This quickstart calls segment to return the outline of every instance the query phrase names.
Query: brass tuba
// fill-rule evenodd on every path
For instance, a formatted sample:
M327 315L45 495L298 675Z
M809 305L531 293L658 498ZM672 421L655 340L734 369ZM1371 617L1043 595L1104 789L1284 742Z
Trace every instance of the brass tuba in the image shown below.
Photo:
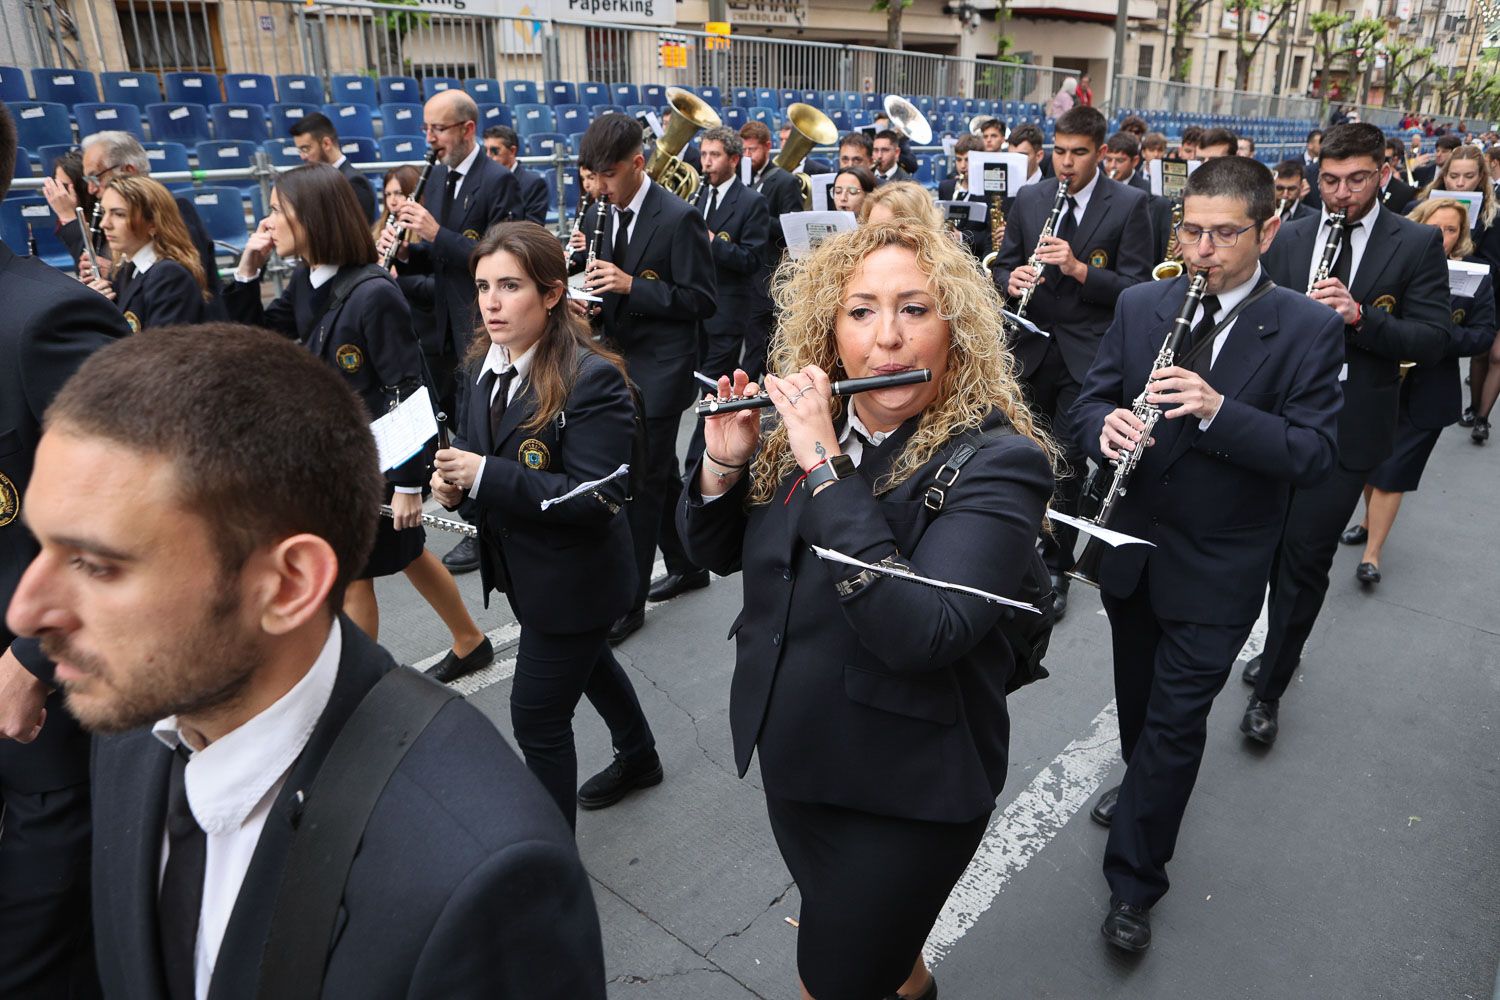
M907 136L918 146L930 145L933 135L931 125L913 104L898 95L892 94L884 98L883 107L896 130Z
M681 88L671 87L665 92L673 114L662 136L658 139L646 170L652 180L686 201L692 202L701 183L700 175L678 156L696 132L723 124L720 116L699 97Z
M804 211L811 210L812 204L811 179L805 174L797 173L797 169L810 150L816 146L829 146L838 140L838 131L831 119L819 109L804 103L792 103L786 110L787 120L791 127L791 133L774 161L776 165L798 179L802 191Z

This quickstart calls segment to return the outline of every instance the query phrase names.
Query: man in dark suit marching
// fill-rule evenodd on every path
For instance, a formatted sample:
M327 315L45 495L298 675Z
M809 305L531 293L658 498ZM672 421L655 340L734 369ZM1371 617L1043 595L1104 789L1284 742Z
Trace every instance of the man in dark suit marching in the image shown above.
M1397 421L1401 360L1431 364L1441 360L1449 342L1451 319L1447 268L1440 232L1381 208L1378 196L1388 173L1384 137L1376 126L1354 123L1330 127L1323 139L1319 169L1322 214L1285 225L1265 258L1266 270L1278 284L1294 289L1310 287L1332 231L1328 212L1344 210L1347 228L1329 277L1311 286L1310 297L1337 311L1345 325L1344 405L1338 420L1338 464L1322 484L1294 493L1270 578L1269 624L1263 652L1246 666L1245 679L1256 686L1240 725L1249 738L1269 747L1279 735L1279 702L1292 679L1328 588L1328 575L1341 533L1355 509L1368 474L1392 452Z
M516 177L521 198L523 216L526 220L545 225L549 202L549 192L545 181L541 175L526 167L518 161L519 147L519 136L510 126L496 125L486 129L483 136L485 152L490 159L503 165Z
M992 272L997 287L1014 299L1035 286L1027 318L1051 336L1015 331L1012 348L1022 366L1022 381L1035 413L1049 423L1053 436L1063 444L1070 473L1059 477L1056 507L1066 513L1075 512L1085 457L1073 444L1068 416L1122 290L1150 277L1152 243L1141 236L1150 231L1147 194L1110 180L1098 169L1105 140L1105 117L1093 107L1074 107L1057 120L1053 156L1058 177L1023 186L1008 214L1006 233ZM1058 591L1058 614L1063 614L1077 531L1060 525L1043 538L1043 555ZM1029 264L1063 183L1067 185L1062 214L1053 235L1041 243L1037 255L1043 266L1038 274Z
M700 139L700 155L705 177L695 204L709 235L716 280L718 306L714 314L703 321L698 352L698 370L713 379L725 374L732 378L743 356L764 358L772 321L772 306L765 282L765 260L769 250L770 220L766 200L739 180L739 167L743 146L739 135L729 128L718 127L706 130ZM671 572L649 590L649 600L668 600L687 591L709 585L708 571L693 567L685 572ZM662 509L661 545L669 565L690 566L676 529L677 491L672 491ZM703 446L702 422L694 430L685 464L688 469L695 467Z
M609 216L598 257L585 279L588 291L604 298L597 315L605 336L623 353L630 376L643 398L647 438L647 468L632 477L633 498L629 513L640 578L638 602L610 631L611 642L619 642L642 626L653 560L663 522L663 507L681 486L680 465L674 452L680 415L697 398L692 371L697 354L700 325L718 310L713 258L702 214L646 176L640 128L630 117L606 114L591 124L581 145L580 165L594 172L602 203L607 203ZM693 571L674 535L662 549L668 574L685 574Z
M604 997L602 948L588 881L559 812L489 720L451 691L395 662L336 609L374 541L381 477L364 407L331 368L279 335L238 325L163 328L98 351L58 395L48 413L27 498L27 518L42 547L9 604L8 627L39 639L77 717L94 733L94 906L100 975L106 996L131 1000L306 995L333 998Z
M872 145L873 171L878 184L900 181L910 180L912 176L900 163L900 136L893 129L883 129L875 134Z
M366 218L372 221L376 218L376 202L374 189L370 179L353 165L342 151L338 134L333 122L321 112L311 112L293 123L289 130L300 157L304 163L323 163L334 167L348 181Z
M34 641L19 639L0 621L0 996L64 1000L97 996L89 913L89 739L44 678L51 668ZM19 256L0 242L0 298L7 306L0 328L0 612L9 602L38 545L26 526L23 499L30 480L44 412L57 391L91 353L130 332L119 310L78 282L38 260ZM6 194L18 149L15 127L8 111L0 106L0 199Z
M1184 308L1190 277L1139 285L1124 292L1073 410L1078 444L1101 465L1136 447L1146 449L1107 526L1153 543L1104 550L1097 577L1113 637L1114 673L1122 752L1128 766L1123 783L1105 793L1091 815L1111 829L1103 863L1112 901L1102 932L1111 945L1140 952L1150 944L1149 910L1167 891L1166 870L1205 746L1207 717L1261 608L1262 586L1293 487L1311 486L1326 477L1334 462L1334 425L1340 403L1341 323L1296 291L1271 285L1257 259L1278 232L1270 175L1255 161L1231 156L1202 165L1187 182L1180 239L1188 274L1206 274L1205 295L1189 316ZM1153 370L1166 337L1187 333L1168 367ZM1144 410L1132 410L1139 392L1147 407L1165 410L1145 440Z
M1283 223L1295 221L1308 217L1316 217L1318 212L1306 204L1303 200L1307 192L1308 183L1302 161L1295 159L1289 159L1279 162L1273 170L1275 190L1278 204L1281 208L1280 217Z
M1142 164L1139 141L1133 134L1121 131L1114 134L1106 141L1103 162L1112 179L1140 190L1147 195L1153 243L1152 260L1164 260L1169 246L1173 214L1172 199L1152 194L1149 179L1141 168Z
M769 161L771 141L769 128L760 121L751 121L742 126L740 131L745 157L750 162L751 172L750 188L764 197L767 201L770 223L770 239L762 274L762 282L768 288L786 250L786 245L780 219L783 214L804 211L804 204L801 184L795 175ZM743 366L752 379L759 379L765 371L765 346L764 342L747 346L743 359Z
M984 142L979 136L963 135L957 139L954 149L955 170L953 174L939 181L937 201L967 201L987 204L986 217L984 222L961 221L956 227L965 245L976 259L982 260L991 252L991 222L988 213L996 208L995 199L968 190L968 158L970 153L984 151ZM1008 196L999 198L1001 212L1005 210L1005 202L1014 200Z

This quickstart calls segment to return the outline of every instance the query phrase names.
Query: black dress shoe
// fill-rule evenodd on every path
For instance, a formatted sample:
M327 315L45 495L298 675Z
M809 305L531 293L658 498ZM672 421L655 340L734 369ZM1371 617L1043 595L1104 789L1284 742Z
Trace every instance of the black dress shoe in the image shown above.
M580 807L586 810L602 809L617 803L633 790L658 785L663 779L663 771L657 753L653 750L633 761L618 753L610 765L584 783L577 795Z
M1279 731L1279 723L1277 717L1278 703L1262 701L1252 696L1240 724L1241 731L1250 739L1269 747L1274 745Z
M1247 662L1242 674L1242 679L1246 684L1254 686L1258 682L1262 665L1262 657L1259 654Z
M1475 422L1475 414L1472 407L1466 407L1462 412L1461 416L1458 421L1459 426L1468 428L1474 426Z
M669 574L651 586L648 593L649 600L657 602L670 600L689 591L706 588L710 583L710 574L705 570L694 570L685 573L677 574Z
M464 537L455 547L442 557L442 563L452 574L457 575L473 571L479 569L480 559L478 543L476 537Z
M1091 820L1103 827L1111 826L1118 802L1120 787L1117 785L1103 792L1090 811L1089 815Z
M1367 585L1378 584L1381 580L1381 573L1377 564L1366 562L1361 562L1356 569L1356 579L1362 584Z
M1055 621L1060 622L1065 616L1068 605L1068 592L1071 579L1065 575L1053 574L1051 579L1055 594L1054 603Z
M617 645L642 627L644 622L644 608L628 612L614 623L610 628L607 638L610 645Z
M1355 524L1345 529L1339 538L1340 543L1346 545L1362 545L1367 541L1368 535L1366 527L1361 524Z
M494 658L494 649L491 641L487 636L468 654L461 657L451 649L443 659L427 671L428 675L443 683L450 683L459 678L473 673L490 665Z
M1102 935L1110 945L1127 952L1139 954L1149 948L1151 941L1149 910L1126 903L1117 899L1112 899L1110 912L1106 917L1101 928Z
M938 994L935 977L929 978L929 986L919 994L911 995L896 993L890 995L884 1000L937 1000Z
M1476 444L1482 445L1486 443L1490 435L1490 424L1488 419L1476 417L1471 432L1471 440Z

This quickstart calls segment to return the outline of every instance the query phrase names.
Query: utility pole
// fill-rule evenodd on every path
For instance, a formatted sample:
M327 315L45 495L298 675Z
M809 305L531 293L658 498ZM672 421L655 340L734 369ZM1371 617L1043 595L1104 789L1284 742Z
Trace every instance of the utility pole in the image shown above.
M1119 108L1121 103L1121 78L1125 75L1125 55L1129 0L1118 0L1113 73L1109 105L1113 109Z

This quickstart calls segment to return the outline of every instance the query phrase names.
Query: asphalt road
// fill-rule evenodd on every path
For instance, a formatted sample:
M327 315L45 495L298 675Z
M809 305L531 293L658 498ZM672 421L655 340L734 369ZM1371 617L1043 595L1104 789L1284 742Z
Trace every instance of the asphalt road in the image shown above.
M1331 593L1281 711L1282 737L1270 753L1253 751L1236 729L1248 692L1235 672L1213 711L1204 765L1170 870L1172 890L1153 912L1155 944L1141 960L1122 960L1097 933L1109 895L1099 867L1106 834L1086 818L1092 797L1122 774L1114 725L1107 626L1094 593L1078 587L1046 661L1054 676L1013 697L1012 771L989 835L928 943L944 1000L1031 998L1491 998L1500 946L1500 736L1500 613L1496 606L1500 533L1500 445L1476 447L1455 427L1440 442L1419 493L1409 495L1383 557L1384 583L1365 591L1352 579L1358 550L1339 551ZM734 775L726 717L733 651L723 636L741 604L737 576L648 610L647 625L618 649L657 735L667 781L604 812L579 814L578 846L595 883L613 999L736 1000L795 997L796 892L772 842L755 769L742 781ZM382 641L406 663L430 663L450 642L441 624L402 577L381 581ZM505 643L495 666L458 684L509 735L508 700L516 627L502 598L482 611L476 573L459 579L480 624ZM575 718L583 778L608 762L607 730L585 702ZM429 531L429 545L445 552L457 538Z

